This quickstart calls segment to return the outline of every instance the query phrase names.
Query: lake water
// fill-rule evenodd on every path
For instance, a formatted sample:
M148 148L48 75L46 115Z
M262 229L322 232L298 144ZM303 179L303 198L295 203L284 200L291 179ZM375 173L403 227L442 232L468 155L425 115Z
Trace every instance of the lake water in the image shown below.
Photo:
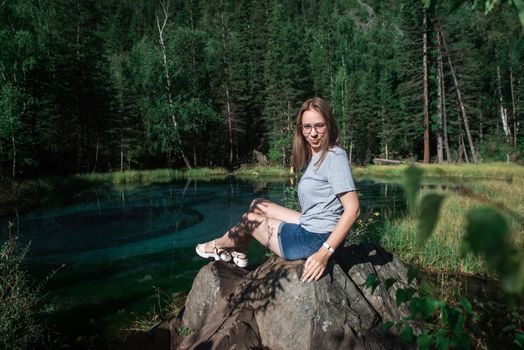
M288 180L266 182L262 180L242 181L232 177L219 180L182 180L168 184L114 188L110 190L93 189L73 195L61 193L37 211L0 218L1 222L0 241L8 237L8 222L12 223L11 234L18 234L22 243L31 242L28 257L28 265L32 273L41 277L58 268L56 273L47 284L48 297L56 306L54 319L60 332L76 339L97 337L104 339L135 319L159 307L171 298L172 293L188 291L198 270L208 262L195 254L194 247L197 243L208 241L222 234L240 218L254 198L263 197L284 205ZM368 181L357 182L363 213L394 213L404 208L404 196L399 187L391 184ZM264 260L265 248L257 244L251 244L249 252L251 266Z

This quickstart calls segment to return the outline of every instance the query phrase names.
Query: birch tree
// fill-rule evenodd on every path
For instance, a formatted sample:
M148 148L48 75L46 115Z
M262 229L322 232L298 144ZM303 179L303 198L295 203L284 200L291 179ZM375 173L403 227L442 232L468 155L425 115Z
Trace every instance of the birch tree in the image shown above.
M172 83L166 51L165 35L166 27L171 16L170 9L170 2L168 1L160 0L161 11L156 16L156 23L158 31L158 41L160 49L159 51L163 68L165 82L165 92L169 106L168 113L172 123L174 141L186 167L191 169L191 165L183 149L184 145L181 137L179 124L177 118L173 99L174 87Z

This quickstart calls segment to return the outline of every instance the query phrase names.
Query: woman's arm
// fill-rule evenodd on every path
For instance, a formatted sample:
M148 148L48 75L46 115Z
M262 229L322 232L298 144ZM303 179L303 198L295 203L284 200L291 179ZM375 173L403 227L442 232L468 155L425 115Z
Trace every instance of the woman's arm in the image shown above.
M334 249L344 242L346 235L360 213L359 203L356 191L340 193L338 196L344 208L344 211L331 234L326 242L328 244ZM324 273L326 269L328 260L332 253L322 246L319 251L310 256L306 261L304 271L302 277L302 282L310 282L314 280L318 280Z

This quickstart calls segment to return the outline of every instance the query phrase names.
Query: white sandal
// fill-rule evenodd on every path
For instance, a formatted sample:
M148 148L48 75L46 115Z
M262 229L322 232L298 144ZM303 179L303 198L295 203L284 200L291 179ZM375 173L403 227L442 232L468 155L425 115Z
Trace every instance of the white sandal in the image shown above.
M231 261L231 255L227 250L221 249L216 246L215 240L213 240L213 252L206 252L205 249L205 244L207 243L198 244L196 247L196 252L200 257L205 258L214 258L216 262L217 261L220 260L228 262Z
M231 254L234 263L239 267L243 268L247 267L248 263L248 259L246 254L244 253L239 252L235 251L232 251Z

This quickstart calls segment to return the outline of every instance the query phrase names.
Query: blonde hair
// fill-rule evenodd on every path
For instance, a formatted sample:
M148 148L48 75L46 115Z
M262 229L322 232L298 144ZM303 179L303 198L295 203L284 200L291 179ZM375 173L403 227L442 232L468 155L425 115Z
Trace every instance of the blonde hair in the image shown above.
M295 129L293 142L292 159L292 166L295 172L301 171L311 158L311 148L303 134L301 126L302 126L302 118L304 111L313 110L322 115L326 123L327 130L320 146L321 155L315 166L320 166L326 156L327 152L331 147L336 146L342 147L339 137L339 130L332 112L332 109L327 101L319 97L314 97L304 102L298 112L295 124Z

